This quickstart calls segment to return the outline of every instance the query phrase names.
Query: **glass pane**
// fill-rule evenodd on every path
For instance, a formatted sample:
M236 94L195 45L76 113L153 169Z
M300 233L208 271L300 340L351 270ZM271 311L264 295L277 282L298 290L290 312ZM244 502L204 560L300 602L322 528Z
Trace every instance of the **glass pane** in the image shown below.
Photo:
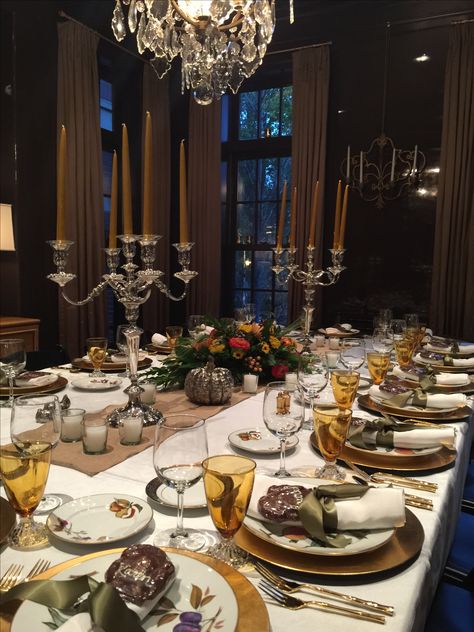
M241 244L249 244L253 243L255 230L254 226L255 216L255 204L237 204L236 229L236 243Z
M292 134L292 86L287 86L282 89L282 101L281 124L281 136L287 136Z
M239 290L234 290L234 308L244 307L246 304L251 302L251 292L248 290Z
M221 142L225 142L228 141L229 131L229 95L223 95L221 99Z
M249 251L235 251L235 269L234 286L237 288L251 288L252 253Z
M270 136L274 137L279 136L280 130L280 88L273 88L261 91L260 116L259 138L267 137L266 130L268 128Z
M267 244L273 247L276 243L277 208L275 201L270 203L264 203L258 204L258 210L257 225L258 231L257 238L259 244Z
M254 253L255 269L255 288L269 290L272 286L272 277L273 273L271 269L272 263L272 251L257 251Z
M256 198L256 160L243 160L238 162L237 198L237 202L246 201L254 201Z
M287 292L275 292L275 317L278 324L283 325L288 325L288 296Z
M101 79L100 82L100 106L111 111L112 109L112 85L111 83Z
M257 134L258 98L258 92L245 92L240 94L239 103L239 140L248 140L257 138Z
M288 186L288 191L290 191L291 179L291 157L285 157L280 159L280 188L280 192L279 199L281 199L281 193L283 188L283 184L286 179Z
M258 200L277 200L278 167L278 158L270 158L268 159L263 159L258 161Z
M269 317L272 313L272 293L269 291L261 292L263 291L256 291L254 294L254 301L256 305L257 320L261 320Z
M103 191L104 195L111 196L111 188L112 166L113 156L112 152L102 151L103 180Z
M100 110L100 126L101 128L106 130L111 131L113 130L112 121L112 113L110 110L106 110L102 108Z

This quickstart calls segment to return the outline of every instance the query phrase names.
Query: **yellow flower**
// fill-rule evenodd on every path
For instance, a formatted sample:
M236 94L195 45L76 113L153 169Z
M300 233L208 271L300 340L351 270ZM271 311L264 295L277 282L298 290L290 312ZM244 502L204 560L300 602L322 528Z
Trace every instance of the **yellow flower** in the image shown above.
M261 342L261 349L263 353L268 354L270 351L270 347L267 342L263 342L262 344Z
M277 349L281 346L281 343L279 339L274 336L271 335L269 338L269 341L272 348Z
M252 328L252 325L248 323L244 323L240 325L239 330L247 334L251 332Z
M245 356L245 352L243 350L239 349L235 349L232 353L232 355L235 359L240 360Z
M209 347L209 351L212 353L219 353L221 352L225 349L225 345L223 344L218 340L214 340Z

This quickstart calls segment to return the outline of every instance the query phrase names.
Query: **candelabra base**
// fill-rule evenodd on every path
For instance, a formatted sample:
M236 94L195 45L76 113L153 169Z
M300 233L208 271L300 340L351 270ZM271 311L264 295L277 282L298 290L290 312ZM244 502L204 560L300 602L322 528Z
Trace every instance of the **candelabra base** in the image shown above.
M155 425L163 421L163 416L161 412L139 401L135 400L136 401L130 401L124 406L116 409L107 416L107 421L111 427L118 427L120 418L123 413L127 413L131 415L138 413L140 411L143 415L144 421L143 426L147 427Z

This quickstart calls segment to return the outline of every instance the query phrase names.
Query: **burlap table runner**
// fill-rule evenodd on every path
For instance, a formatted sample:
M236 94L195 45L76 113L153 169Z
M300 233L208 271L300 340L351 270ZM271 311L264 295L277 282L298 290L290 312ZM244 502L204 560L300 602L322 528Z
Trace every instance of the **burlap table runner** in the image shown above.
M110 427L108 433L107 452L100 455L87 455L83 453L82 442L70 443L59 442L52 452L52 463L78 470L90 476L106 470L153 445L155 426L144 428L141 444L134 446L124 446L120 444L118 429ZM186 396L183 390L158 393L155 406L164 415L175 413L186 413L195 414L204 419L211 417L223 410L229 408L251 396L247 393L243 393L240 388L236 388L229 402L224 405L205 406L192 403ZM86 417L107 417L118 405L110 405L102 410L95 413L88 413Z

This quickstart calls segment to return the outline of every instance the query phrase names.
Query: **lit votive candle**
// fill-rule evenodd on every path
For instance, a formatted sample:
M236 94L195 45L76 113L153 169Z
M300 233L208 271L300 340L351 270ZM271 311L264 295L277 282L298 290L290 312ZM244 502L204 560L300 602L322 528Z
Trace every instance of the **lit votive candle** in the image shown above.
M326 355L327 367L330 368L336 368L338 363L339 357L339 353L333 352L327 352Z
M61 441L66 442L76 442L81 440L82 436L82 423L85 413L85 409L70 408L61 413L62 417L61 430Z
M126 414L120 418L119 425L119 429L120 443L123 445L136 445L140 443L142 435L143 425L143 414L131 415L126 416Z
M258 376L251 374L245 374L243 377L243 384L242 391L248 393L256 393L258 386Z
M323 347L325 343L325 337L322 335L316 335L314 338L315 343L316 347Z
M285 376L285 384L287 389L293 391L294 391L297 385L297 374L295 373L287 373Z
M155 383L149 382L151 383L140 383L141 388L144 388L140 398L142 403L149 405L153 405L155 403L156 387Z
M83 452L86 454L101 454L105 452L107 444L108 427L106 419L84 419L82 423L82 432Z
M331 350L335 350L339 349L340 343L338 338L332 337L330 338L329 339L329 349Z

